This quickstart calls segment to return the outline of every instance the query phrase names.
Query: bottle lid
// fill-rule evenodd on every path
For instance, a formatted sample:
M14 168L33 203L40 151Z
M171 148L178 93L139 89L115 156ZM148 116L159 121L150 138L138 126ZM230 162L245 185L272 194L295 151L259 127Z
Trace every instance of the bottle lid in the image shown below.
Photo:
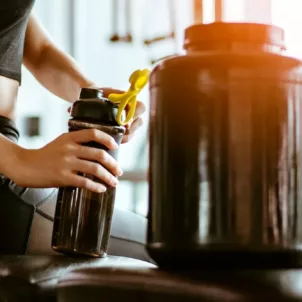
M129 78L129 83L131 84L127 92L121 93L113 93L108 96L108 98L111 102L115 104L119 104L119 108L118 113L116 118L117 122L121 125L127 125L133 118L135 113L136 107L137 102L136 97L149 81L150 70L146 69L141 70L137 70L132 73ZM128 112L125 120L122 115L123 111L128 106Z
M80 94L80 99L101 99L103 97L103 93L102 90L94 88L82 88Z
M254 23L239 23L216 22L208 24L196 24L189 27L185 30L184 50L195 49L208 49L214 45L219 45L236 43L245 43L249 45L253 44L256 45L267 45L277 47L285 51L285 34L283 29L277 26Z
M71 111L71 116L76 119L83 120L114 126L119 126L116 120L116 116L118 111L118 105L111 103L108 99L103 97L102 90L93 88L82 88L79 99L73 105ZM126 114L124 109L122 118L125 118Z

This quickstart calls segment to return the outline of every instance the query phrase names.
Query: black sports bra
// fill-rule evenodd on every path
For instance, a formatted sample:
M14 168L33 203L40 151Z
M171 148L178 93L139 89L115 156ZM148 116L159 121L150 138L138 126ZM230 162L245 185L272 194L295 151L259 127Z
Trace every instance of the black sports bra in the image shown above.
M1 0L0 3L0 75L17 80L21 85L21 68L22 64L25 35L27 25L30 13L32 9L35 0Z

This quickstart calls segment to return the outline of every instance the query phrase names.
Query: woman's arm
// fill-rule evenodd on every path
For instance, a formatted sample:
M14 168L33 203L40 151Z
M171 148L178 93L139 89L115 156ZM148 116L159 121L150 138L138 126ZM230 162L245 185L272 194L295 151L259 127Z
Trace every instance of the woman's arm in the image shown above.
M83 75L79 67L73 59L72 57L62 51L53 43L37 20L34 15L31 15L28 23L25 40L24 51L24 56L23 60L24 64L41 84L54 94L63 99L71 102L77 99L81 88L95 86L93 82Z
M70 102L72 102L79 97L80 89L84 87L96 87L97 85L83 74L78 66L72 57L62 51L53 43L35 17L31 15L29 20L25 38L24 55L23 60L24 64L40 83L51 92L61 98ZM132 139L132 138L136 131L143 123L141 116L145 112L145 107L143 103L138 101L133 121L130 126L128 124L126 134L123 138L122 144ZM103 94L106 96L113 92L119 92L115 89L102 87Z

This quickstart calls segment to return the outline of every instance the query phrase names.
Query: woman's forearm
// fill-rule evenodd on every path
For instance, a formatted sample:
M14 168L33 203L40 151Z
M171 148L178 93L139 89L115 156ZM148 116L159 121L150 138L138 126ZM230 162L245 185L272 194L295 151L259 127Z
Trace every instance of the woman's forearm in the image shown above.
M34 15L31 15L27 27L24 48L23 62L26 66L39 82L51 92L61 98L71 102L78 98L81 87L87 87L94 86L94 83L85 77L72 57L62 51L52 42L47 33L35 17Z
M68 55L57 48L52 44L45 47L42 52L39 62L37 62L36 68L32 72L33 74L40 83L46 88L54 94L63 99L71 102L77 99L81 88L86 87L94 86L93 82L88 80L83 74L74 60Z

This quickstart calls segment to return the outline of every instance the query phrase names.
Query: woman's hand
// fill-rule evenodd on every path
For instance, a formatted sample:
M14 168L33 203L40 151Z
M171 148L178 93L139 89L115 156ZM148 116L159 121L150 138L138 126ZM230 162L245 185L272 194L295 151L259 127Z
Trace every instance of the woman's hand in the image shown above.
M135 134L136 131L142 126L143 122L143 120L141 116L145 111L145 106L142 102L138 101L137 100L137 104L135 113L133 119L133 121L127 125L126 126L126 132L123 138L122 143L124 143L128 142L132 139ZM102 90L103 94L104 97L108 97L109 94L114 93L123 93L123 91L110 88L99 88L94 85L92 85L87 88L93 88L97 89ZM71 107L67 110L70 112Z
M118 146L112 137L102 131L93 129L86 129L64 134L42 148L35 150L20 149L18 159L15 164L11 169L16 172L11 174L11 179L18 185L25 187L33 187L38 188L68 186L81 187L98 193L106 191L106 187L100 183L93 181L78 174L79 173L92 174L107 185L115 187L118 183L116 176L120 176L122 171L115 160L106 151L80 145L83 143L94 141L103 145L112 150L118 148Z
M126 132L123 138L122 143L124 143L128 142L132 139L135 134L136 131L142 126L143 122L143 120L141 116L145 111L145 106L142 102L138 101L137 100L137 104L135 113L133 119L133 121L126 126ZM123 93L123 91L110 88L100 88L103 92L103 97L108 97L109 94L114 93Z

